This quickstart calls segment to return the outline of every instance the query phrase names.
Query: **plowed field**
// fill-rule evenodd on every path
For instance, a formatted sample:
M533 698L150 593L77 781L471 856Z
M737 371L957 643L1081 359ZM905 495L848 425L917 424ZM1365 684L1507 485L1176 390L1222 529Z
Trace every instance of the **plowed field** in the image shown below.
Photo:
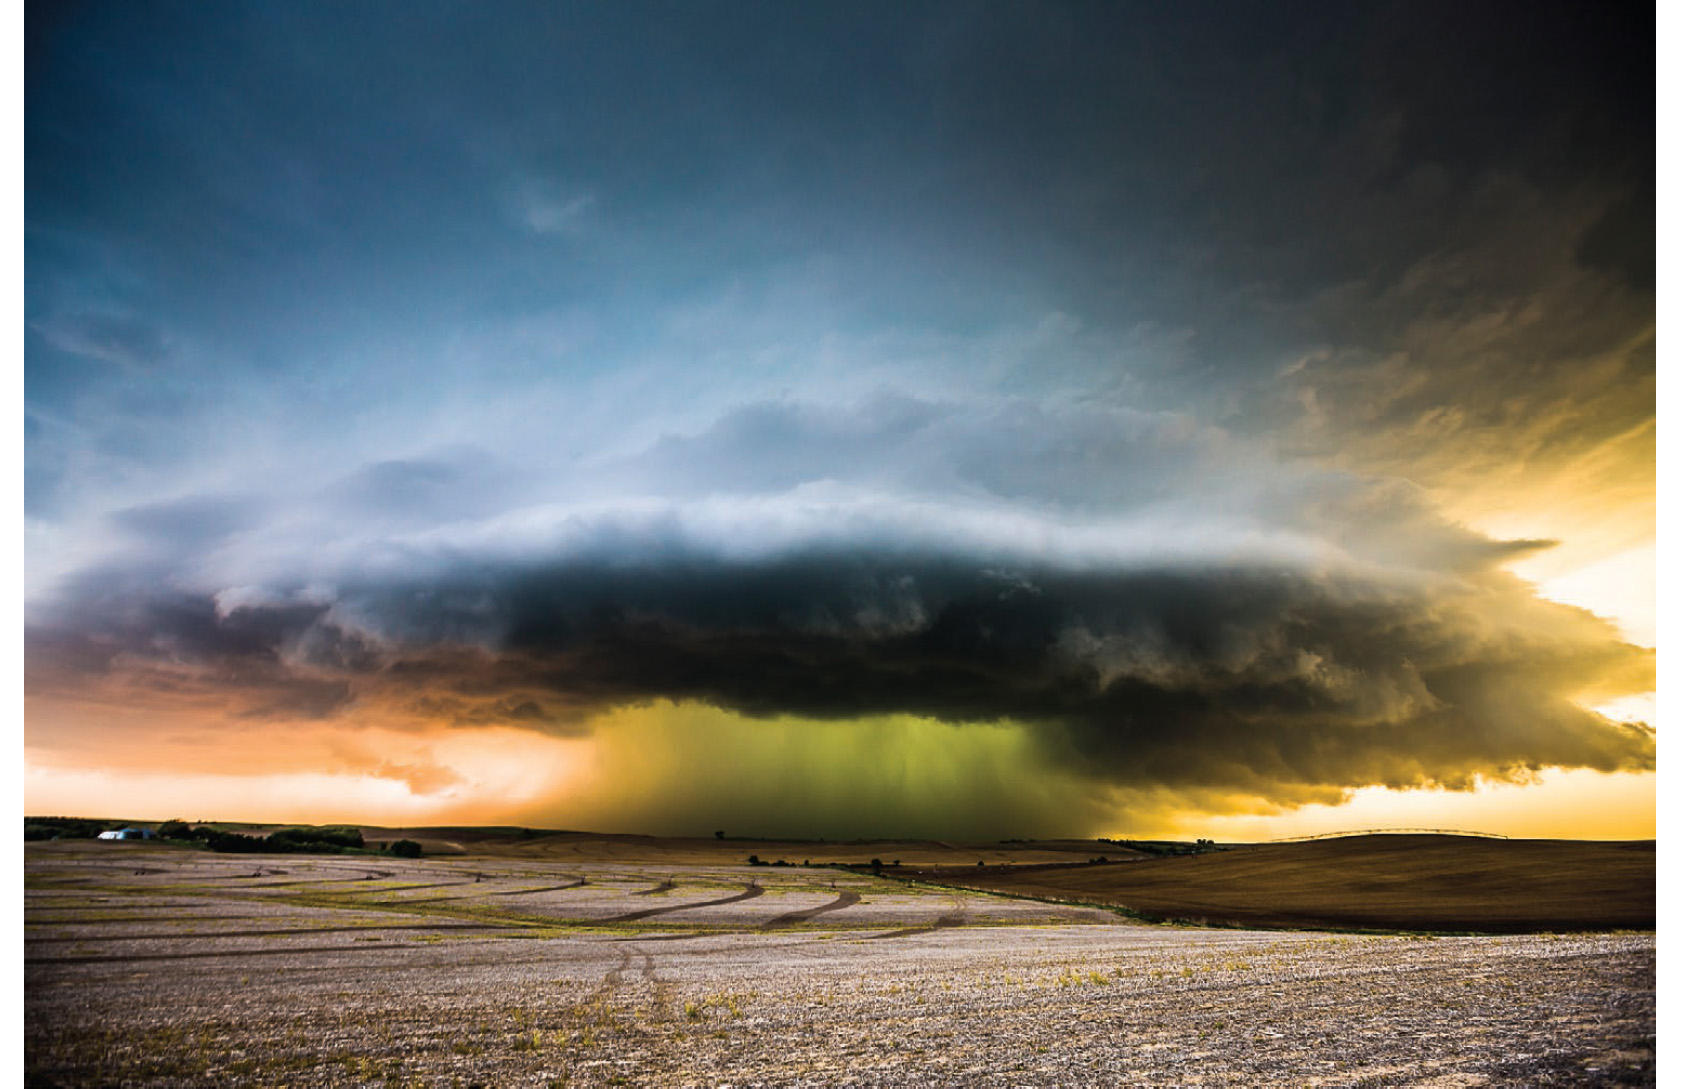
M25 1075L30 1085L963 1085L1518 1085L1651 1084L1655 1078L1655 935L1648 933L1450 937L1364 935L1150 926L1109 910L922 886L814 866L747 866L732 856L803 854L804 847L665 841L644 852L623 841L488 837L498 846L474 852L463 834L459 854L408 861L368 856L227 856L135 843L58 842L25 849ZM1000 848L989 867L1029 862Z

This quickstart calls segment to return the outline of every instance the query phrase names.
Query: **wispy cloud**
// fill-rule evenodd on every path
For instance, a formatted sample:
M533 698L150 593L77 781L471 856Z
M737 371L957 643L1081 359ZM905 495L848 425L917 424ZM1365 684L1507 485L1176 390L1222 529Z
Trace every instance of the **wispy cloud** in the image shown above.
M569 191L553 183L527 177L513 187L510 202L519 223L531 232L540 235L568 235L581 231L587 224L598 203L593 193Z

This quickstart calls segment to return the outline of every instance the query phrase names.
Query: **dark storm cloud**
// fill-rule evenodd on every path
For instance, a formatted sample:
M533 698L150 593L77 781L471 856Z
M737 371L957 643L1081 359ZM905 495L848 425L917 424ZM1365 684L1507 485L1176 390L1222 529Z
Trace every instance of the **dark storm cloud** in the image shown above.
M1436 568L1178 563L1169 558L1097 566L1037 561L991 543L955 541L943 552L873 542L738 561L707 554L692 543L618 540L594 559L462 564L441 579L343 583L328 601L161 595L140 584L108 592L32 632L30 670L38 693L112 685L157 696L163 682L229 701L241 716L409 713L459 726L516 725L574 735L594 712L656 699L699 702L754 716L834 719L905 713L956 723L1011 721L1032 726L1044 750L1069 770L1113 785L1237 789L1280 800L1368 784L1469 786L1477 777L1512 778L1546 766L1650 770L1656 745L1648 729L1609 723L1571 700L1641 690L1651 683L1652 653L1621 643L1607 624L1582 611L1536 600L1527 586L1493 568L1498 548L1472 549L1464 531L1398 516L1380 529L1441 536Z
M1649 769L1652 735L1593 716L1574 701L1650 690L1651 657L1590 615L1546 602L1498 568L1548 541L1495 541L1451 520L1593 495L1648 542L1655 349L1651 288L1653 129L1649 13L1576 3L1004 4L573 3L216 5L28 4L26 8L26 430L29 693L43 699L207 708L237 720L399 721L585 733L597 712L662 698L825 721L900 712L955 722L1025 722L1050 760L1108 783L1245 790L1282 802L1367 783L1459 785L1548 765ZM455 785L423 760L362 761L424 791ZM1571 509L1513 534L1566 537L1597 521Z
M220 616L213 601L156 587L106 585L96 591L89 580L81 606L96 620L30 628L26 637L25 694L31 696L172 709L210 708L237 719L328 719L355 699L355 690L342 667L334 672L289 662L281 649L298 641L345 640L345 636L312 626L320 607L275 607Z

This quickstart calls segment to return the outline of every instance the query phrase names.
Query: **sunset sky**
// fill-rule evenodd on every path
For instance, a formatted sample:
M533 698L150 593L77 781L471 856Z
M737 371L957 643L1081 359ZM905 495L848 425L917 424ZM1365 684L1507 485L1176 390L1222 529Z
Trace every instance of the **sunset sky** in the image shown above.
M1581 3L638 3L152 3L27 4L25 23L25 811L36 814L400 824L485 823L700 835L1016 837L1170 835L1247 839L1386 825L1622 839L1655 835L1655 98L1651 8Z

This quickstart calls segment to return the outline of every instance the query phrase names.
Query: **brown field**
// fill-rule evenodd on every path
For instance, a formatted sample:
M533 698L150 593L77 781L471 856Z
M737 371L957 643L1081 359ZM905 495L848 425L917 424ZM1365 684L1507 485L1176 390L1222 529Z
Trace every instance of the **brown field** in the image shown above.
M467 856L556 861L632 861L645 864L734 865L755 854L768 863L777 860L818 865L868 863L873 857L919 867L970 866L983 861L990 865L1083 862L1105 853L1110 859L1149 857L1109 842L1085 840L1022 841L964 846L933 840L873 840L829 841L719 838L692 838L508 828L447 827L387 828L364 826L361 831L370 843L406 838L421 843L429 857ZM281 826L227 825L252 834L267 834Z
M1022 895L1123 906L1148 916L1226 925L1504 933L1655 928L1656 922L1656 853L1653 841L1619 842L1504 840L1445 835L1370 835L1305 842L1243 846L1200 855L1089 865L978 867L907 870L905 875L952 885Z
M1289 902L1363 883L1386 911L1475 902L1434 876L1439 892L1383 901L1381 880L1455 873L1441 859L1483 860L1493 891L1538 878L1548 860L1572 874L1529 900L1579 919L1567 886L1632 882L1619 860L1652 858L1651 848L1487 842L1507 863L1448 844L1449 855L1344 840L1091 866L1092 856L1123 857L1114 845L1077 842L986 845L680 840L462 829L365 829L369 841L420 840L428 857L223 855L142 843L49 842L25 846L25 1056L27 1085L338 1085L1599 1085L1655 1083L1655 934L1622 932L1488 936L1412 936L1149 925L1100 907L1005 897L821 867L821 862L883 860L953 885L982 871L1017 893L1055 886L1061 899L1098 899L1076 881L1126 874L1166 898L1181 873L1179 903L1275 910L1257 897L1266 880ZM1341 884L1316 885L1294 870L1290 858L1334 869ZM796 866L746 866L747 854Z

